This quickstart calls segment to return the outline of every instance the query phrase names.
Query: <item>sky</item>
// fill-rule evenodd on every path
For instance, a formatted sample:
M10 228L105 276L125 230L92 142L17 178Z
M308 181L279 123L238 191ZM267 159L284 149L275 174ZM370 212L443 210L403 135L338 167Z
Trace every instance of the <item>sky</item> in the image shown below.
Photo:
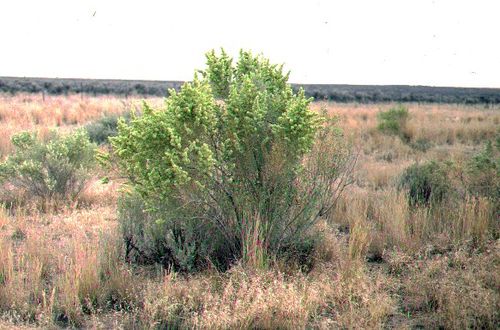
M87 0L0 0L0 76L161 80L191 80L195 69L203 69L205 62L204 54L210 49L223 47L227 52L236 57L240 48L260 53L275 63L284 63L286 69L291 71L290 82L309 83L449 86L464 87L500 87L500 0L402 0L288 1L256 0L250 1L226 0L204 1L186 0L167 1Z

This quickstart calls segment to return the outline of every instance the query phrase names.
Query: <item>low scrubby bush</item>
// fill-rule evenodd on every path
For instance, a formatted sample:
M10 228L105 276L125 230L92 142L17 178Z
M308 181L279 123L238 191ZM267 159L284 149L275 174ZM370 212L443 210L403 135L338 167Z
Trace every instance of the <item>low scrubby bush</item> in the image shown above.
M86 132L81 129L71 134L61 135L53 131L46 141L41 140L36 134L27 132L20 133L12 137L12 143L15 149L13 153L0 166L0 182L10 184L19 189L26 191L30 196L45 200L58 200L63 199L74 200L84 188L89 176L89 170L93 167L96 145L90 142Z
M500 321L500 315L498 307L500 303L500 297L498 293L499 277L498 254L493 250L481 254L468 252L460 250L443 256L439 256L415 263L406 265L408 276L403 277L402 294L402 308L405 314L412 315L416 314L427 315L418 322L422 328L461 329L496 329Z
M427 152L431 147L432 149L432 144L428 139L424 138L420 138L415 141L409 144L412 149L422 152Z
M179 92L171 91L163 109L152 109L145 103L141 118L133 117L129 123L119 122L119 135L110 139L124 175L129 179L130 195L124 197L120 209L120 219L123 226L125 242L136 258L162 263L166 266L188 271L200 269L212 263L223 270L239 259L259 267L276 257L289 257L306 254L314 237L311 228L318 219L330 211L334 202L348 181L353 162L340 131L309 109L310 100L300 90L296 95L287 82L288 74L283 73L282 68L248 52L241 52L237 64L222 51L221 56L211 52L207 54L207 69L194 78L193 82L184 84Z
M469 193L475 196L483 196L498 201L500 200L500 156L498 152L495 152L492 142L488 141L483 150L471 158L466 165L466 185Z
M108 143L108 138L118 135L118 120L123 117L126 121L130 119L130 112L126 112L126 113L122 115L114 114L108 114L104 116L98 120L88 124L84 127L87 132L90 140L91 141L97 144L103 144Z
M405 170L400 178L399 187L408 191L408 200L410 205L415 206L431 206L442 201L450 195L452 188L444 165L435 161L431 161L423 164L416 164L412 165Z
M401 105L390 109L386 111L379 112L377 116L378 124L377 128L382 132L386 134L394 135L398 135L403 139L407 140L406 136L404 131L409 117L409 111L403 106Z

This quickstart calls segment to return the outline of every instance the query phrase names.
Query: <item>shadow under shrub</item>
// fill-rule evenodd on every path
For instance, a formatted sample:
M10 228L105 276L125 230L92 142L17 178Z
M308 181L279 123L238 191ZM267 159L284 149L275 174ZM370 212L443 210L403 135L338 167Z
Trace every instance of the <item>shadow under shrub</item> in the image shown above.
M232 258L230 250L226 247L220 236L204 229L214 230L206 226L196 226L193 221L180 224L167 218L171 215L166 208L159 205L154 208L148 208L141 196L136 193L127 193L121 196L118 209L121 228L125 246L125 257L127 261L142 264L159 264L166 268L172 268L178 271L193 271L205 268L210 262L221 268L229 266L220 264ZM179 212L177 216L183 216Z
M131 195L123 197L120 208L120 218L123 227L125 242L133 259L159 263L178 270L193 271L213 265L220 269L227 269L235 261L240 260L255 267L265 267L272 258L290 258L315 239L311 229L318 219L329 212L338 196L349 181L354 159L350 154L342 135L333 123L327 123L309 109L310 99L306 98L303 91L295 94L287 81L289 75L282 72L282 68L248 52L242 52L236 65L223 51L219 57L213 51L207 54L207 68L190 83L185 83L179 92L171 91L163 109L152 109L145 103L141 118L132 117L130 123L119 122L119 135L110 139L121 168L129 183Z
M42 141L35 133L24 132L13 136L12 141L14 151L0 166L0 183L8 184L18 189L24 190L29 196L43 201L74 200L82 191L89 177L89 171L94 165L94 158L96 145L90 142L86 133L82 129L71 134L61 135L53 131L46 141Z

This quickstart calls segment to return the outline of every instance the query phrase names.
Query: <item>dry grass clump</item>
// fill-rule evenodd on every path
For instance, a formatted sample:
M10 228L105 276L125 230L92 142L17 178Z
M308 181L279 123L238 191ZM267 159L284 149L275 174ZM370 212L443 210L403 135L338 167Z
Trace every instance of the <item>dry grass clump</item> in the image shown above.
M432 209L427 207L409 208L406 193L395 189L368 192L357 189L352 189L339 199L336 209L331 218L332 222L349 229L351 235L355 235L350 239L356 242L354 249L358 249L358 245L363 247L363 242L369 242L369 248L367 252L371 258L380 258L385 250L396 248L411 253L416 253L431 246L438 250L451 248L467 241L478 247L484 244L499 232L499 224L494 215L495 205L489 200L485 198L468 198L458 206L454 203L441 205ZM356 251L352 251L356 256L361 254Z
M409 138L410 142L425 140L437 145L476 145L487 139L493 139L498 132L498 126L500 122L500 113L497 106L486 108L480 106L417 104L407 104L410 115L403 133ZM361 137L363 142L362 146L365 153L370 154L376 151L390 151L403 155L408 155L410 149L393 136L385 136L376 131L377 121L377 114L381 111L385 111L397 105L390 103L385 103L369 105L353 104L319 103L315 107L327 109L328 113L339 116L347 132L355 136Z
M56 322L60 322L78 325L83 323L85 314L91 314L105 310L114 310L133 309L140 300L137 283L132 274L121 262L121 258L117 249L121 246L108 237L101 239L98 250L93 246L75 246L69 259L64 260L65 265L61 268L61 275L55 287L59 294L57 298L57 313L54 317Z
M33 238L27 235L26 242L16 249L13 244L4 239L1 241L2 250L0 253L0 272L1 276L0 295L0 309L11 318L15 320L20 320L33 322L42 320L50 308L48 296L51 293L46 291L45 285L50 279L53 268L53 264L50 259L50 253L43 245L39 246L38 243L46 243L42 237L37 238L37 242L33 242Z
M412 120L409 121L408 130L414 140L421 139L426 139L436 144L453 144L457 143L464 144L477 144L486 139L491 139L497 134L500 117L497 109L473 109L466 107L461 108L457 107L452 109L448 108L434 107L424 107L425 111L419 112L418 110L412 112Z
M212 272L189 276L170 273L160 278L134 275L112 255L114 248L97 248L87 245L74 245L67 255L56 260L49 259L48 273L36 271L31 275L27 274L27 270L38 270L37 266L46 264L38 255L25 264L31 268L19 268L13 259L21 257L17 248L2 241L3 247L0 257L0 273L6 275L0 291L2 299L7 305L0 305L3 320L20 325L27 321L44 328L63 325L88 326L95 328L206 328L210 329L231 328L259 328L263 329L312 327L324 329L333 327L350 328L382 327L395 310L394 301L386 291L386 280L380 274L372 278L361 264L349 262L345 248L335 263L323 262L309 274L293 271L285 273L275 268L263 272L236 266L224 274ZM30 275L30 282L22 280ZM108 252L103 255L95 250ZM50 250L52 258L56 251ZM107 312L116 309L120 312Z
M358 176L357 174L358 185L375 190L387 189L396 186L398 177L409 164L407 161L390 162L375 160L371 161L365 158L365 161L358 166Z
M137 283L121 261L121 244L116 236L115 224L107 228L112 234L100 234L106 227L106 208L102 208L95 210L83 210L75 212L69 209L65 213L60 213L52 215L35 213L28 215L19 210L13 215L2 209L2 215L7 218L0 230L0 317L15 323L28 322L44 326L56 324L78 326L83 324L87 315L98 310L123 309L131 308L137 300ZM109 216L115 216L113 211Z
M162 284L153 283L147 291L141 318L142 326L149 328L166 328L173 327L219 329L223 328L262 329L301 329L311 327L324 329L333 328L372 328L381 327L395 310L394 302L384 290L384 279L380 277L370 278L360 265L344 262L339 269L330 264L325 264L308 275L301 273L285 274L277 270L253 271L237 265L225 274L206 274L185 278L178 278L172 274L166 276Z
M445 255L440 255L433 259L417 262L409 266L409 275L403 279L403 291L401 296L403 304L404 312L415 317L413 325L434 328L463 329L470 328L481 329L492 329L499 325L500 319L500 296L498 292L500 285L500 251L498 242L490 246L486 253L478 255L461 250Z
M171 275L166 276L159 290L153 289L156 293L147 295L144 310L145 321L148 327L155 326L161 328L173 326L216 329L225 328L258 328L265 329L288 328L304 328L307 323L311 309L309 292L307 282L302 276L295 276L285 280L283 274L274 271L249 273L240 267L234 267L228 274L220 275L213 275L177 280Z
M322 269L317 280L316 292L319 297L319 308L316 316L310 325L321 329L342 328L381 328L388 323L389 319L396 311L396 307L395 302L388 291L388 281L382 273L375 276L370 276L364 268L353 265L348 262L342 267L346 267L339 272L336 272L328 268Z
M0 275L2 279L0 287L0 309L3 318L15 322L33 322L40 325L54 324L79 326L83 324L86 314L101 310L131 308L138 299L134 280L130 272L121 266L120 259L111 252L108 247L100 245L96 250L95 245L84 245L74 244L72 252L67 255L53 249L47 241L27 235L25 243L17 246L7 240L2 240L2 251L0 255Z
M82 192L77 201L77 206L85 207L108 206L113 206L117 204L118 198L117 190L120 188L120 182L114 181L110 181L109 183L103 184L102 179L95 178L90 181L86 188Z
M39 136L43 137L47 135L51 128L57 128L66 131L76 126L80 126L105 115L115 114L119 114L136 109L139 105L142 99L134 98L121 98L98 96L95 97L74 95L62 96L45 96L34 94L18 94L14 96L6 94L0 94L0 159L13 150L10 140L13 135L21 131L37 131ZM161 102L161 98L155 98L149 101L155 103Z
M2 207L0 207L0 230L3 230L9 222L9 219L7 211Z
M497 239L500 231L495 198L468 197L463 187L457 191L458 198L451 198L433 207L409 205L406 192L398 189L398 178L409 165L429 160L452 161L458 166L482 149L482 141L497 135L500 116L499 109L448 105L409 104L410 118L405 129L410 142L377 131L377 112L391 108L393 104L360 105L327 103L327 110L341 118L340 123L362 150L355 173L355 183L347 188L328 219L323 219L315 227L319 239L307 272L277 259L261 270L254 269L251 262L237 264L224 274L211 270L193 275L175 273L154 267L133 267L125 263L116 215L119 181L104 185L97 179L102 173L93 173L95 178L74 204L41 212L24 194L11 195L17 208L0 207L0 328L55 328L64 326L101 329L194 328L223 329L234 328L319 328L474 328L495 329L500 323L500 246ZM61 130L69 130L108 113L122 112L129 104L116 98L70 96L66 98L49 96L43 101L36 96L23 95L0 97L0 153L9 150L11 132L27 129L43 130L59 125ZM425 138L432 143L428 150L415 148L411 143ZM5 188L0 195L10 195Z

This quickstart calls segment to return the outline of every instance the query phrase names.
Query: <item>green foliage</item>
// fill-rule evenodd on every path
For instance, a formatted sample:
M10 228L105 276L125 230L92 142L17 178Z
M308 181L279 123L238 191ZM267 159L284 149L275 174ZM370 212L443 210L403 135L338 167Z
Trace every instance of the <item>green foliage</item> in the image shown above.
M431 161L420 165L416 164L412 165L405 170L401 176L399 184L400 188L408 190L408 200L410 205L415 206L419 206L423 205L427 206L431 206L441 202L450 195L452 188L446 170L445 165L434 161Z
M408 196L410 205L420 205L431 206L446 200L451 201L470 196L488 198L500 207L497 200L500 200L500 156L498 150L495 150L492 142L488 141L483 149L478 153L463 162L440 162L432 161L419 165L415 164L406 169L401 176L399 186L404 189L408 189Z
M306 239L317 218L328 211L348 176L341 175L350 158L339 132L330 126L323 126L318 115L309 110L310 99L306 98L302 90L295 94L287 82L288 74L283 73L282 67L270 64L268 60L242 51L236 64L223 50L220 56L213 51L207 54L207 69L194 78L193 82L184 84L179 92L171 91L163 109L152 109L145 103L141 118L133 117L129 123L120 120L118 136L110 139L122 169L134 191L132 195L138 194L143 204L142 211L130 212L131 204L123 204L121 220L124 225L125 237L145 259L164 259L162 263L186 270L203 268L209 262L226 269L235 259L246 258L254 252L249 245L269 256L285 255ZM315 138L320 133L324 137L316 144ZM250 230L256 231L254 235L249 235Z
M490 198L498 202L500 199L500 153L494 149L492 142L488 141L484 149L469 160L466 166L466 183L468 191L475 196L482 196Z
M377 128L384 133L394 135L398 135L404 138L404 131L409 115L408 109L401 105L390 109L389 110L380 112L377 116L378 122Z
M424 153L428 151L432 146L432 144L428 139L424 138L419 138L414 142L410 143L410 147L418 151L424 152Z
M171 221L165 221L166 210L152 210L147 208L143 199L138 194L128 193L121 196L118 206L118 215L124 240L127 261L142 264L152 264L157 263L162 265L166 268L171 267L177 270L190 271L203 268L207 261L200 258L208 255L206 244L210 239L215 239L219 237L210 237L208 233L197 229L194 220L181 224Z
M111 114L103 116L102 118L94 122L90 123L85 126L85 130L87 131L90 141L91 141L97 144L103 144L108 143L108 138L114 136L118 135L118 120L123 117L126 121L130 119L130 113L127 112L123 115Z
M25 190L32 196L46 200L63 199L75 199L84 187L89 175L88 171L94 164L95 145L89 141L86 132L79 130L70 135L62 136L53 131L46 142L39 139L34 133L24 132L13 136L12 140L15 150L0 166L0 182L7 182L18 188Z

